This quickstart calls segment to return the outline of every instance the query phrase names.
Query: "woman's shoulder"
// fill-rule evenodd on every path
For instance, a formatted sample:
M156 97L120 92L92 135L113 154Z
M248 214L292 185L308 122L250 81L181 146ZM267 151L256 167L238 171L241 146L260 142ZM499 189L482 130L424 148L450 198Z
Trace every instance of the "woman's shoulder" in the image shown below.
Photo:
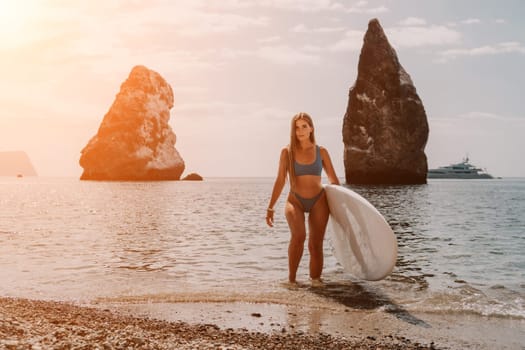
M317 145L318 148L321 154L321 155L325 156L323 155L329 155L328 150L324 147L320 145Z

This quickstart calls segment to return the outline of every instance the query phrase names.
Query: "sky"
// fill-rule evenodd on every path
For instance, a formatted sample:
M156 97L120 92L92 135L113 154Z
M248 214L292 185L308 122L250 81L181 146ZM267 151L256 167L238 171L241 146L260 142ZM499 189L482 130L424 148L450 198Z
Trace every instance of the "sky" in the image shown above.
M314 117L317 142L328 149L339 177L344 177L342 124L348 101L348 90L355 82L362 40L370 18L379 20L402 65L411 77L426 110L430 131L425 151L430 168L458 162L468 155L472 163L502 177L525 177L525 108L523 103L525 76L525 0L389 0L367 1L317 0L171 0L102 0L80 1L52 0L0 0L0 151L26 150L40 176L78 177L83 172L78 163L81 150L96 133L101 122L133 67L143 65L161 74L173 88L175 104L171 112L170 124L177 137L176 147L187 165L185 173L196 172L206 177L276 176L280 149L289 142L290 121L294 114L303 111Z

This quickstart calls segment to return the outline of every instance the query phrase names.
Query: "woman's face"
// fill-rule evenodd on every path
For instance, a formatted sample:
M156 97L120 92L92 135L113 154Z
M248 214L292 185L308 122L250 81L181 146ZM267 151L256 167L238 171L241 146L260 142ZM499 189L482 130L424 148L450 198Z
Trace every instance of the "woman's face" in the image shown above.
M303 119L298 119L295 123L295 134L298 141L308 140L313 130L313 128L309 125L307 121Z

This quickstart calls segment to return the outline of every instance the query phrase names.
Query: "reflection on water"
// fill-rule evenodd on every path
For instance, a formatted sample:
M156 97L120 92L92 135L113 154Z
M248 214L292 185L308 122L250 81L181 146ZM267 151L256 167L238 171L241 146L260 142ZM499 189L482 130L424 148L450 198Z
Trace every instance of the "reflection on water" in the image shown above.
M281 293L280 282L286 279L289 232L283 213L284 195L276 205L276 226L272 230L264 224L265 209L273 184L271 179L214 179L203 182L83 182L73 179L25 178L21 180L0 179L0 281L0 295L63 299L183 294L206 295L235 292L244 295ZM513 305L497 304L498 311L504 307L515 315L524 314L525 246L525 180L513 181L432 181L428 185L408 186L354 186L350 187L369 200L387 219L398 239L398 261L393 274L383 281L368 283L356 281L344 273L326 243L324 278L328 287L316 295L349 307L381 307L387 304L427 309L429 304L419 305L422 299L444 308L459 299L455 306L484 311L495 308L493 301L479 302L486 295L501 301L512 300ZM306 249L298 274L305 282L308 278L308 253ZM480 293L465 294L466 287L474 289Z
M354 190L369 200L385 217L393 229L398 240L399 252L396 269L389 280L415 283L422 289L428 288L430 283L443 286L454 285L461 281L466 281L478 288L489 288L495 285L504 285L508 288L525 291L518 283L525 278L525 259L519 251L525 249L525 218L522 214L525 209L525 180L495 181L473 181L435 180L426 185L404 186L351 186Z
M436 253L437 249L429 245L427 232L430 220L429 214L431 204L427 185L415 185L411 186L348 186L365 198L381 212L394 231L398 242L398 256L395 270L388 279L399 282L416 284L418 289L425 289L429 286L426 278L435 276L427 271L431 263L428 258L429 254Z

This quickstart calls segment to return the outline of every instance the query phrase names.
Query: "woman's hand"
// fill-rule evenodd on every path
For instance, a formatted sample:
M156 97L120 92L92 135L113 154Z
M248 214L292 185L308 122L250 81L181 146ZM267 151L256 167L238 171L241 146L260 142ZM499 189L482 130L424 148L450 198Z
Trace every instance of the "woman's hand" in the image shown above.
M270 208L268 208L266 214L266 222L268 226L273 227L274 219L274 210Z

